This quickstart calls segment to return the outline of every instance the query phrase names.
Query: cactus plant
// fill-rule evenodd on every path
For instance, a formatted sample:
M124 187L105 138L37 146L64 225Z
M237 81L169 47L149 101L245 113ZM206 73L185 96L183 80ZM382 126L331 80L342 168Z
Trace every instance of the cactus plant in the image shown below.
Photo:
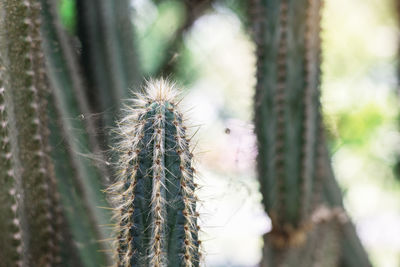
M34 1L3 1L0 6L2 17L0 22L4 37L8 42L2 44L0 50L3 87L1 93L4 100L3 112L6 116L7 123L3 125L2 143L6 145L3 157L7 158L5 169L7 172L1 181L7 181L5 189L9 189L8 193L17 197L16 205L10 206L14 214L9 219L13 218L13 223L22 229L13 236L22 240L22 250L18 249L12 253L5 255L5 261L10 262L17 252L20 256L20 260L16 264L27 266L50 266L56 264L60 261L59 254L60 244L59 226L62 225L57 193L53 190L55 186L54 167L50 159L48 141L49 132L47 128L46 103L45 96L49 93L45 74L43 55L41 51L40 22L40 4ZM8 210L4 206L6 215ZM11 222L6 220L6 225ZM13 200L8 198L8 202Z
M337 266L339 259L339 234L346 232L342 244L360 258L355 260L348 257L348 252L343 253L343 258L339 261L346 266L370 266L369 262L350 223L343 219L344 212L337 212L336 206L343 210L341 204L327 199L324 189L333 177L330 169L326 167L329 162L325 146L319 99L320 61L320 18L321 0L292 1L288 0L252 0L250 7L254 39L257 46L257 82L255 98L255 128L259 147L258 162L258 172L265 209L272 221L272 231L265 236L263 266ZM321 209L321 204L328 204L327 219L315 220ZM320 262L317 256L321 253L331 255ZM315 233L322 232L327 234L320 237Z
M119 124L119 134L121 138L118 148L120 152L119 169L119 180L108 189L115 204L115 216L117 220L117 227L116 250L117 266L199 266L199 246L195 190L196 186L193 180L195 171L192 165L192 154L189 149L189 140L186 136L186 128L183 124L185 119L179 110L177 94L173 85L164 79L148 82L144 94L138 94L133 106L127 108L126 114Z
M258 165L261 187L264 198L264 206L271 217L274 229L286 232L294 231L306 225L312 211L320 186L316 174L317 158L318 130L320 126L319 97L319 28L319 13L320 1L316 0L295 2L282 0L280 1L266 1L264 6L258 1L252 9L258 11L255 15L258 24L255 33L257 45L258 66L257 73L257 87L255 99L255 123L259 146Z
M103 116L101 123L102 127L110 127L114 125L114 114L120 109L121 99L128 97L128 88L137 88L141 81L141 72L139 68L138 59L135 50L133 35L134 31L131 22L131 14L130 1L126 0L112 1L82 0L84 1L76 1L77 19L78 28L77 34L82 45L81 50L80 62L84 73L87 79L87 92L93 112L101 112Z
M107 249L107 245L96 241L106 239L110 234L109 228L99 226L109 224L111 215L108 210L98 207L109 207L105 195L102 191L109 178L108 170L104 165L105 160L100 151L100 146L96 137L93 122L87 118L90 112L88 102L84 93L84 83L78 70L79 68L67 37L59 22L53 1L42 0L42 9L44 24L42 29L44 42L43 48L46 54L47 72L50 78L50 84L52 88L52 95L49 99L49 112L51 132L50 141L53 148L52 155L54 161L62 203L65 208L65 213L73 240L80 244L79 257L85 266L97 266L107 262L106 257L103 251ZM95 165L86 155L89 153L100 160Z

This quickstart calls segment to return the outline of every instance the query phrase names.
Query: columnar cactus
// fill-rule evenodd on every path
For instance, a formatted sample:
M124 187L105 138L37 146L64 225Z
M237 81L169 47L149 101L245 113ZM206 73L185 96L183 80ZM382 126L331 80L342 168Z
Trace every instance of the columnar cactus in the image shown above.
M189 140L186 135L186 129L183 116L178 107L177 93L173 84L161 79L156 81L151 81L147 84L145 94L138 94L133 107L128 107L126 116L121 120L119 127L121 140L118 149L120 153L119 167L120 171L118 181L108 189L116 206L115 213L117 220L116 258L119 266L198 266L200 257L199 248L195 190L196 186L193 180L195 170L192 166L192 154L189 149Z
M14 237L22 240L22 250L17 248L16 252L5 255L2 261L10 262L10 257L15 257L15 253L19 254L20 260L17 264L27 266L51 266L60 262L59 251L60 237L58 233L61 218L58 203L58 197L54 191L55 185L53 166L49 156L48 135L46 109L46 97L48 93L44 65L43 55L41 51L40 20L40 4L35 1L17 1L9 0L0 2L2 41L0 49L2 78L3 83L1 91L1 97L4 102L2 108L2 142L5 146L3 158L6 158L4 169L0 178L6 187L1 190L8 190L8 194L16 197L17 202L10 207L14 215L7 219L13 219L13 224L21 229ZM1 228L1 235L9 235L16 231L4 232ZM5 207L1 206L1 213L9 213ZM8 198L8 202L13 200Z
M253 4L255 23L254 33L257 46L258 65L257 74L257 87L255 99L255 116L256 132L259 144L258 167L264 206L270 216L275 231L284 233L289 238L298 236L295 232L299 233L307 224L320 190L319 180L316 175L317 165L320 119L319 103L320 43L319 38L320 0L312 0L293 1L285 0L273 0L261 2L256 0ZM297 242L293 239L286 242Z
M103 116L102 126L110 127L114 125L114 112L120 109L121 99L128 97L128 88L137 86L141 81L141 74L135 49L134 34L134 30L131 21L131 5L129 0L108 1L100 0L82 0L76 1L77 21L77 34L82 46L80 61L82 70L86 77L87 86L86 90L89 96L93 112L101 112Z
M250 7L254 38L257 48L257 82L255 98L255 127L258 143L258 171L264 206L272 221L272 231L264 237L264 255L261 266L337 266L340 254L339 245L342 229L346 234L341 244L361 258L355 261L344 252L341 262L345 266L369 266L368 260L352 227L348 221L339 202L328 200L324 191L330 179L334 179L331 170L327 168L329 160L326 150L322 124L319 95L320 65L320 18L321 0L252 0ZM322 204L334 206L326 209L320 208ZM330 255L322 260L319 255Z
M101 152L93 121L90 118L89 104L85 93L84 78L67 34L60 23L56 2L51 0L41 0L43 23L42 27L43 43L43 49L46 55L47 74L50 78L52 94L49 98L48 112L50 120L49 125L51 130L50 143L53 148L51 154L58 180L58 189L61 193L61 202L64 207L67 226L63 231L69 230L72 240L70 248L63 246L63 262L68 266L72 265L77 266L77 262L86 267L108 264L109 260L105 252L108 247L106 241L98 243L98 240L104 240L110 235L110 229L103 225L110 225L110 218L109 205L106 200L106 194L102 191L109 180L108 170L105 165L106 161L104 156ZM90 158L96 158L96 165ZM79 250L75 247L79 243ZM86 154L92 155L89 159Z

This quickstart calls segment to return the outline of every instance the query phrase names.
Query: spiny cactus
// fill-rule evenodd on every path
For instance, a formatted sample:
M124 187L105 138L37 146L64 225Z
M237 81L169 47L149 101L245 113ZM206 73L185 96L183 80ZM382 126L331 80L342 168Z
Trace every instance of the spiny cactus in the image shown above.
M257 45L258 66L257 73L257 88L255 98L255 116L256 132L259 146L258 167L264 206L271 218L274 230L295 238L287 242L297 242L295 237L302 239L301 228L306 227L320 190L320 182L316 174L317 166L317 145L319 141L318 133L321 122L320 118L319 103L320 43L319 38L320 0L312 0L293 1L285 0L271 0L262 2L255 0L252 7L255 27L254 32Z
M250 7L254 38L257 48L257 83L255 99L255 126L259 149L258 160L258 170L264 206L272 221L272 231L265 236L262 266L337 266L340 254L337 248L346 246L359 259L355 260L345 250L340 263L344 266L371 266L351 224L338 216L337 208L342 211L341 196L337 196L337 185L331 186L333 176L329 161L323 131L319 100L320 60L320 18L321 0L252 0ZM327 219L319 220L314 219L319 213L322 204L329 204ZM317 260L321 253L330 255L329 259ZM326 233L323 237L319 233Z
M3 151L7 160L4 164L9 165L4 169L8 171L5 176L0 177L1 181L12 181L13 184L8 193L17 196L17 205L10 206L14 213L17 206L17 214L8 219L14 218L12 222L22 230L14 236L22 239L22 250L16 249L21 259L17 264L27 266L51 266L60 262L59 251L60 235L58 234L62 219L58 202L58 196L55 190L55 182L53 166L49 156L48 135L45 97L48 93L44 65L43 55L41 51L40 20L40 4L35 1L17 1L9 0L0 2L0 7L2 16L0 24L2 31L2 42L0 48L2 78L3 84L1 95L4 100L3 113L7 115L1 119L8 121L3 128L4 132L3 143L10 146ZM6 263L8 257L14 257L15 252L5 256ZM11 234L2 232L1 236Z
M128 108L125 117L119 122L120 140L118 148L120 152L119 169L119 180L108 189L115 204L115 216L117 220L117 229L116 250L117 266L199 266L200 259L198 233L195 190L197 185L192 180L196 170L192 167L192 154L189 149L189 140L186 135L186 129L183 116L178 107L177 92L172 84L162 79L148 82L144 94L138 94L133 106Z
M105 195L102 191L109 177L107 170L104 165L105 160L101 153L93 123L89 117L90 113L87 99L84 90L84 82L75 55L65 31L60 24L54 1L42 0L42 15L44 23L42 27L43 39L43 49L46 55L47 70L53 95L49 99L48 113L50 118L49 126L51 129L50 142L53 148L51 155L53 159L58 180L58 185L61 196L61 202L65 208L65 216L67 220L67 226L74 241L72 245L79 244L79 249L72 248L67 251L63 250L65 256L63 261L70 262L73 258L75 267L79 261L84 266L99 266L107 263L107 256L104 252L108 247L105 242L98 242L109 236L110 230L104 225L109 225L111 214L107 208L108 204ZM99 159L95 164L86 154Z

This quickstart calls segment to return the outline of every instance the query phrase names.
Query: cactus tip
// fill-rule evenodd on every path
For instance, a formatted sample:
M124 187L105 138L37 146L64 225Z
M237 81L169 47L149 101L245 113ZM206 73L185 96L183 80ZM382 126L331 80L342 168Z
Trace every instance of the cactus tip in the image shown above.
M143 96L149 101L161 101L174 102L179 94L179 93L174 82L172 82L167 79L163 78L158 78L160 79L151 79L147 81L143 91L145 91Z

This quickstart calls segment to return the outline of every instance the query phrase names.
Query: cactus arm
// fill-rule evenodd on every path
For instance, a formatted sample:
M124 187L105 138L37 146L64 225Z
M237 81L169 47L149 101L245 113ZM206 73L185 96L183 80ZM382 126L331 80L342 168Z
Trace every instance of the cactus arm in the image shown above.
M69 89L72 95L76 95L74 105L77 106L75 116L79 115L84 117L83 124L88 135L89 142L91 149L95 155L102 162L97 164L102 174L100 179L104 183L109 182L110 172L103 162L107 162L101 150L100 145L95 128L94 120L90 118L91 113L88 100L85 91L85 81L81 74L82 72L81 67L78 63L77 56L73 50L71 42L65 31L60 24L60 19L56 9L56 1L42 0L42 17L45 22L42 27L44 39L44 46L47 62L58 71L53 71L53 75L58 81L58 87L64 87L63 91Z
M54 180L51 163L49 159L47 141L48 131L46 127L46 116L42 116L41 112L46 109L46 103L43 98L48 93L44 69L43 55L40 51L41 47L41 37L39 33L40 21L39 12L41 7L37 2L29 1L2 1L1 7L3 16L0 27L4 29L0 54L4 65L4 89L5 103L9 124L9 132L12 155L14 175L20 186L21 205L19 207L19 215L21 219L23 250L23 265L36 266L44 266L58 263L59 241L56 233L59 220L57 207L53 208L57 198L50 190L53 185Z
M129 46L134 44L130 10L129 1L125 0L119 1L102 1L85 0L77 2L78 26L78 35L82 44L82 64L85 74L88 78L90 89L89 95L96 101L98 106L92 106L94 112L105 112L103 122L106 126L110 126L114 125L114 121L113 112L119 109L122 99L128 96L128 88L135 86L140 82L140 72L136 66L137 60L134 50L134 46ZM121 13L116 13L122 8L126 10ZM120 25L121 21L125 24Z
M318 260L304 257L302 263L294 261L301 255L313 255L312 258L317 257L318 253L310 254L316 242L320 244L331 244L340 242L332 236L319 240L312 237L319 231L335 233L339 227L342 231L342 263L350 263L349 253L356 253L360 259L355 261L363 264L346 266L371 266L351 223L335 222L335 220L317 224L310 219L315 212L316 204L322 203L322 191L332 209L338 206L342 207L340 193L334 191L338 189L329 165L329 157L325 151L319 99L320 53L320 15L321 1L317 0L292 1L286 0L253 0L251 6L253 21L253 31L257 48L257 86L255 100L255 115L256 131L259 147L258 168L265 207L272 219L273 227L272 233L265 236L264 256L262 266L298 266L303 263L307 266L315 265ZM301 246L284 248L288 238L287 236L297 239L306 234L305 243ZM339 252L329 252L333 260L325 266L335 266ZM291 230L303 226L306 232Z
M54 2L43 0L42 16L46 23L42 29L44 37L44 49L46 53L47 65L53 92L52 106L54 111L50 113L53 119L53 146L55 151L54 156L56 164L56 170L59 177L63 203L67 206L66 213L73 238L83 246L79 251L80 257L85 266L98 266L104 264L107 260L104 251L107 245L99 242L109 236L108 228L99 225L109 225L110 212L101 208L109 206L101 190L108 179L108 172L104 164L104 157L101 153L95 134L93 122L89 116L89 110L86 97L83 93L83 81L77 70L78 66L64 31L59 24L59 20L55 11ZM96 158L101 160L96 165L85 155L93 151ZM65 170L65 164L69 165L68 171ZM77 191L70 189L72 184ZM65 140L61 145L59 140ZM83 209L79 206L83 204Z
M319 24L319 1L303 1L272 0L264 2L253 1L252 6L254 21L254 32L256 40L258 61L257 66L257 83L255 99L255 113L256 133L260 148L258 158L258 166L265 207L272 219L275 228L280 228L285 231L302 227L306 222L312 210L313 187L316 179L314 171L316 163L316 149L317 131L319 127L319 95L318 91L319 81L319 27L314 26Z
M196 199L194 195L193 170L191 166L191 156L188 141L185 135L185 129L182 125L182 116L177 109L173 95L169 88L173 86L162 80L149 82L146 96L139 95L137 102L137 107L129 110L127 115L120 123L120 131L121 141L118 148L121 153L119 164L120 168L120 176L118 181L108 189L116 205L115 216L118 221L116 249L117 266L198 266L199 258L199 247L196 209L195 205Z
M272 217L273 209L276 209L277 203L281 200L276 179L272 179L275 175L275 162L273 158L276 150L275 145L275 133L277 128L276 124L277 122L275 113L272 88L276 88L276 82L271 78L272 74L276 73L276 64L265 64L266 58L270 58L274 55L269 51L277 51L277 42L271 40L277 35L276 31L279 18L279 12L272 12L269 15L269 29L264 18L266 10L279 10L277 1L270 1L266 2L264 7L259 0L251 1L250 9L251 16L254 20L253 30L255 41L257 45L257 81L254 106L255 106L255 120L259 150L257 160L258 173L262 174L259 179L263 198L263 203L266 210ZM266 38L270 38L271 42L266 42ZM282 162L282 157L278 157L278 161ZM270 90L262 90L267 87Z
M65 138L61 130L62 126L59 121L56 108L53 101L49 101L49 128L51 132L49 142L52 147L51 155L54 160L55 170L58 178L57 189L60 194L60 201L64 208L64 213L66 218L66 222L63 226L62 232L65 237L62 250L61 249L62 266L75 266L79 267L86 266L98 266L104 262L104 255L98 252L102 249L95 241L99 239L98 234L93 228L94 223L90 213L88 213L81 195L82 195L80 188L81 184L78 184L73 177L77 177L76 169L71 161L71 157L66 149ZM76 245L76 244L79 244L79 250Z
M253 21L253 31L257 48L257 86L255 100L255 114L256 132L259 146L258 167L265 208L271 217L273 226L272 232L265 237L264 255L262 266L309 266L317 264L317 259L324 249L316 249L315 244L327 245L331 260L317 266L337 266L339 252L336 244L342 244L342 262L349 263L349 253L356 253L360 258L361 266L370 266L368 259L355 233L351 223L340 221L337 214L326 222L315 223L312 218L316 212L316 205L322 202L322 191L331 206L329 213L335 214L335 207L341 206L341 195L330 191L335 189L333 175L327 180L327 162L329 158L324 151L324 142L319 97L320 57L320 15L321 1L317 0L292 1L286 0L269 0L265 1L253 0L251 6ZM300 247L289 246L295 240L303 240ZM318 239L316 233L327 233L327 238ZM333 236L342 233L343 242ZM301 257L300 263L295 261Z

